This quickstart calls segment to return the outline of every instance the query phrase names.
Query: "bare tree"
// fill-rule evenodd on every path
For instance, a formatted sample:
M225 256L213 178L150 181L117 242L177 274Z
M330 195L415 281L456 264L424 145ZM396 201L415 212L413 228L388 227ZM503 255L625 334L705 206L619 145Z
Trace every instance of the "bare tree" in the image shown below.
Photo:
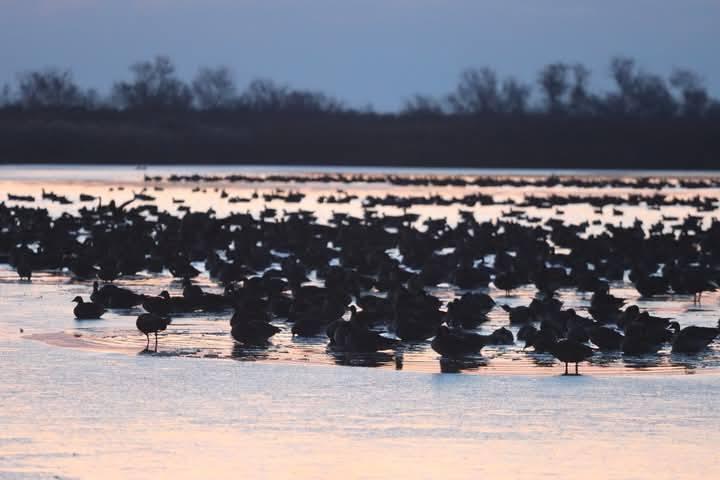
M607 95L605 102L605 108L608 112L618 114L629 114L632 110L632 100L635 93L635 84L634 82L636 65L634 60L626 57L615 57L611 60L610 67L610 73L617 87L617 91Z
M456 113L468 113L477 114L498 112L500 108L500 95L498 89L498 81L496 73L490 68L484 67L480 69L469 69L462 72L459 83L454 93L448 96L448 102L452 111Z
M405 101L401 110L401 114L406 115L439 115L443 113L442 103L435 98L428 95L417 94Z
M215 68L201 68L192 83L192 89L198 106L203 109L214 109L228 107L232 105L236 98L237 90L233 76L229 69L223 66Z
M258 111L315 112L338 112L344 110L343 104L334 98L321 93L308 90L294 90L284 85L280 85L270 80L264 79L256 79L251 82L240 97L240 105L251 110Z
M590 75L590 71L583 65L578 63L571 67L573 78L573 84L570 91L569 107L571 112L576 115L585 115L592 114L594 110L594 101L592 96L588 91L587 86Z
M569 67L563 63L555 63L546 66L542 69L539 75L538 82L542 88L545 99L546 108L551 113L558 113L564 110L564 97L569 90L568 75Z
M41 71L30 71L18 75L18 92L20 104L27 108L54 108L83 106L84 100L82 90L75 84L71 71L52 68L48 68Z
M190 107L193 99L191 89L176 76L174 63L166 56L157 56L154 60L135 63L130 69L134 77L133 82L120 82L115 84L113 88L113 97L115 101L121 108L178 109L186 109Z
M0 90L0 107L10 106L13 102L13 92L9 84L5 83Z
M527 111L528 100L532 89L527 85L517 81L513 78L509 77L503 81L500 103L502 112L512 114L521 114Z
M633 113L637 115L648 116L670 116L675 114L677 110L677 105L664 79L657 75L644 73L639 73L635 79L635 90L633 98Z
M290 90L283 100L282 105L282 109L295 112L317 112L336 113L341 111L345 108L342 103L336 99L321 92L306 90Z
M248 86L241 96L241 103L252 110L261 111L278 110L282 107L283 99L288 95L288 87L278 85L271 80L267 79L254 79Z
M612 76L618 88L617 92L609 95L606 104L611 112L641 116L664 116L673 115L677 109L676 103L665 82L661 77L641 71L637 68L634 60L623 57L617 57L612 59L610 68Z
M692 116L699 116L705 113L710 103L710 99L702 80L696 73L686 69L675 69L670 76L670 84L675 88L679 90L683 98L682 110L685 115Z

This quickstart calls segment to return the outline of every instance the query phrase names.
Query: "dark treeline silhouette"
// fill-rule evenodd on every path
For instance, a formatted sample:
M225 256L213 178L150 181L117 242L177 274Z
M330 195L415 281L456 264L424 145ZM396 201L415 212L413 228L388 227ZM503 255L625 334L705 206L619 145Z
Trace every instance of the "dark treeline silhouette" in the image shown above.
M376 113L371 108L357 109L321 92L296 89L264 79L255 79L241 91L227 67L201 68L189 84L178 77L171 59L160 56L130 66L130 79L116 82L107 94L79 87L68 70L55 68L19 73L15 82L0 88L0 157L4 162L149 163L242 163L451 166L498 167L641 168L717 169L720 165L720 102L709 95L700 77L692 71L677 68L667 79L641 70L633 59L618 57L611 61L609 71L615 86L612 91L601 93L589 91L590 70L580 64L553 63L540 70L535 86L510 77L501 78L489 67L463 71L454 91L442 97L416 95L407 100L399 113Z

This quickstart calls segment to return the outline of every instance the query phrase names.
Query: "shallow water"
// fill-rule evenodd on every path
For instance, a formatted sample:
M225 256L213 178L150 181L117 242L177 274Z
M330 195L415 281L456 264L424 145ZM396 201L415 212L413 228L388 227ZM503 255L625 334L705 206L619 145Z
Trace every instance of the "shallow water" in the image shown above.
M283 331L268 349L252 350L235 347L229 335L228 314L179 316L160 338L159 354L144 354L145 339L133 326L138 311L110 311L100 321L76 321L72 317L71 297L89 294L91 285L54 272L37 272L30 283L18 281L15 272L3 265L0 269L0 443L0 478L187 478L253 475L258 478L312 477L389 478L466 478L477 475L567 478L713 478L720 474L717 446L720 435L720 348L717 343L701 357L676 356L664 351L657 356L632 359L598 355L578 379L558 376L561 370L550 357L525 353L518 347L486 348L476 362L450 367L461 375L442 374L437 355L424 344L371 358L333 356L326 351L324 339L295 340ZM192 184L162 184L163 191L148 190L160 207L173 211L172 197L185 197L194 210L215 209L221 216L233 210L256 212L265 207L313 209L323 222L335 211L359 212L358 205L317 204L316 199L340 189L365 194L427 192L419 188L368 184L246 185L232 184L202 185L207 191L191 192ZM112 170L112 183L105 178L106 170L83 167L79 170L31 168L0 176L0 192L40 195L41 186L77 201L79 191L124 200L143 187L143 175L177 173L178 169L145 171L122 167ZM642 300L629 283L613 284L612 293L662 316L674 317L682 324L716 325L720 296L711 293L697 306L687 297ZM298 205L258 201L233 206L220 200L215 188L226 188L231 195L300 189L309 195ZM697 212L687 207L665 207L660 212L629 206L621 216L599 215L604 221L628 224L637 215L646 220ZM123 279L119 283L149 294L168 289L178 295L179 284L169 275ZM502 292L487 290L499 303L528 304L535 288L524 288L506 298ZM593 209L586 205L562 207L571 223L594 218ZM561 300L584 313L590 298L561 290ZM418 207L419 213L456 219L458 207ZM498 307L481 329L484 334L507 323L507 315ZM499 205L472 208L478 219L494 218L509 207ZM513 188L478 189L473 190L520 199L524 192ZM459 292L438 287L431 292L448 302ZM673 192L679 195L719 195L715 189ZM205 290L220 291L204 274L197 281ZM467 193L467 188L432 189L451 196ZM80 208L78 203L65 207L43 204L55 212ZM528 209L545 218L556 212ZM227 173L230 169L214 167L207 173ZM378 368L338 367L334 365L372 365ZM572 189L559 187L545 190L566 193ZM400 210L389 207L378 210L396 213Z

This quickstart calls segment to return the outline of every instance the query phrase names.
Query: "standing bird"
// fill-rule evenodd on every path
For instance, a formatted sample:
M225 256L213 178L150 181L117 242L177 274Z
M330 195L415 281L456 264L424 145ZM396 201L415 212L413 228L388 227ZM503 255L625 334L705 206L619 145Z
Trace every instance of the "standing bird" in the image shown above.
M30 282L32 275L32 264L30 259L25 255L21 255L16 265L17 273L21 280L25 279Z
M136 328L147 336L147 341L146 350L149 350L149 333L155 333L155 352L157 352L158 341L157 336L158 331L164 331L171 322L171 319L150 313L146 313L139 315L136 321Z
M77 303L73 311L74 314L77 319L99 319L106 311L102 305L92 302L85 302L81 296L76 296L72 301Z
M564 375L569 375L568 370L568 363L575 363L575 375L579 375L578 370L578 363L589 358L593 355L593 350L588 346L582 343L570 340L558 340L550 349L550 353L556 358L565 364L565 371Z

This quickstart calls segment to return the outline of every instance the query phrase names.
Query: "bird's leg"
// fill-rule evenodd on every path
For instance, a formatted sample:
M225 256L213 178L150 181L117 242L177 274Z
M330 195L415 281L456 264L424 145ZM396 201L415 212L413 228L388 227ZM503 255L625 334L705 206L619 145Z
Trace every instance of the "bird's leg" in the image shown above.
M564 375L568 375L569 374L568 371L568 362L565 362L565 371Z
M146 334L147 342L145 351L149 350L149 334Z
M157 332L155 332L155 351L157 354L158 341Z
M575 366L575 375L579 375L578 370L578 363L576 363Z

